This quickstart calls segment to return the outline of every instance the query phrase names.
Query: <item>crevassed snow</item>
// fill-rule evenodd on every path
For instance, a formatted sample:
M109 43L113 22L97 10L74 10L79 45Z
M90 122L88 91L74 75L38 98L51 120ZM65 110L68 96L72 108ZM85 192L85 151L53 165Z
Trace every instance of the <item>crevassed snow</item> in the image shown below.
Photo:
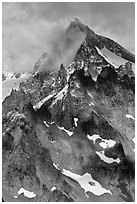
M77 128L77 126L78 118L74 118L74 123Z
M36 197L36 193L35 195L34 192L30 192L30 191L23 189L25 188L20 188L19 192L18 190L18 195L13 197L17 198L18 196L19 195L23 193L25 197L32 198Z
M135 120L135 119L132 115L128 114L126 114L126 117L131 119Z
M33 107L35 110L40 109L43 104L48 100L56 94L54 93L52 94L51 94L46 97L40 101L35 105Z
M93 140L95 145L95 141L98 139L101 139L102 141L102 139L99 135L95 134L91 136L87 134L87 138L90 140Z
M54 185L51 189L52 192L57 189Z
M75 180L80 184L81 188L83 188L85 192L86 196L89 197L86 193L89 192L91 192L96 195L99 196L105 193L107 193L112 194L110 190L107 190L100 185L100 183L93 179L91 175L88 173L86 173L83 175L82 176L71 172L68 170L63 169L62 174L64 174L64 175L69 177Z
M120 159L119 158L115 159L111 158L105 156L104 151L105 150L98 152L96 150L96 154L100 157L100 159L107 163L109 163L109 164L114 162L119 163L120 161Z
M70 131L65 129L66 128L57 126L60 130L64 130L69 136L72 136L73 132Z
M126 65L124 64L128 61L118 56L112 52L108 50L108 49L104 47L104 48L100 50L97 46L96 48L100 56L101 55L104 59L105 57L105 60L116 68L117 68L121 65Z

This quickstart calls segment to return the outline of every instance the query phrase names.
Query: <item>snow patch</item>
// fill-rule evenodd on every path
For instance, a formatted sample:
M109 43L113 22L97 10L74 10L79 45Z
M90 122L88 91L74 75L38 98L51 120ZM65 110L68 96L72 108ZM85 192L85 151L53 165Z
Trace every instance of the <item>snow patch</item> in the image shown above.
M61 170L60 166L58 165L60 164L57 164L53 163L53 165L57 170ZM58 153L58 152L57 151L57 153Z
M84 61L82 61L81 64L81 68L85 67L84 66Z
M74 123L77 128L77 126L78 118L74 118Z
M23 193L25 197L32 198L36 197L36 193L35 195L34 192L30 192L30 191L23 189L25 188L20 188L19 192L18 190L18 195L13 197L17 198L18 196L19 195Z
M91 99L92 97L93 99L93 96L88 90L87 93Z
M26 80L30 75L31 74L27 73L24 75L24 77L15 78L15 76L13 77L12 78L13 74L14 73L7 73L7 78L6 80L2 82L2 100L3 100L8 96L11 94L12 89L13 89L17 91L19 88L20 83Z
M119 158L115 159L111 158L105 156L104 151L104 150L100 152L95 151L97 152L96 153L100 158L102 160L107 163L109 163L109 164L114 162L119 163L120 161L120 159Z
M74 73L75 69L73 67L73 63L71 64L70 65L67 70L67 82L68 82L71 75L72 74Z
M21 73L20 78L24 78L28 76L28 74L26 73Z
M118 56L106 48L105 47L102 49L100 50L97 46L96 48L99 54L100 55L110 64L116 68L117 68L121 65L126 65L124 64L128 61Z
M87 135L87 137L88 139L93 141L95 145L95 141L98 139L102 139L99 135L95 134L91 136L89 135Z
M68 170L63 169L62 174L64 174L64 175L69 177L75 180L80 184L81 188L83 188L85 192L86 196L89 197L86 193L89 192L90 192L98 196L103 195L101 194L107 193L112 194L110 190L107 190L100 185L100 183L93 179L92 176L88 173L86 173L83 175L82 176L71 172Z
M103 142L99 143L101 147L105 148L104 149L113 147L116 143L116 142L112 140L102 139L102 141Z
M51 142L52 144L56 142L57 141L53 140Z
M78 88L80 88L80 83L76 82L75 83L76 88L80 89Z
M99 55L100 55L110 64L116 68L120 67L119 66L112 62L112 59L104 54L103 51L103 50L107 48L103 48L101 51L97 46L96 48L97 50Z
M101 141L99 144L100 146L104 148L104 149L113 147L116 143L116 141L114 141L110 139L111 140L103 139L98 135L95 134L91 136L89 135L87 135L87 137L89 140L93 140L93 141L95 145L95 141L98 139L102 140Z
M88 105L91 106L95 106L93 102L92 102Z
M135 145L135 138L131 140L134 142Z
M40 101L35 105L33 106L34 110L40 109L43 104L48 100L56 94L54 93L55 94L51 94L46 97Z
M126 114L126 116L127 118L135 120L135 119L132 115Z
M57 189L54 185L51 189L52 192Z
M49 126L46 121L42 122L47 126L45 127L49 127Z
M63 127L56 126L61 130L63 130L70 136L72 136L73 132L67 130Z

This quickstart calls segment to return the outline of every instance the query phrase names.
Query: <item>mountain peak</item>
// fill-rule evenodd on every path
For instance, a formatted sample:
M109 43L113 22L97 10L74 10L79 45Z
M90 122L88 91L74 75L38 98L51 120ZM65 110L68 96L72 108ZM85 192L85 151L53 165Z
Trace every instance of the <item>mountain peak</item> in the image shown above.
M78 17L76 17L71 21L76 23L79 24L83 24Z
M36 202L63 202L67 201L80 202L99 202L112 201L117 202L121 201L130 202L134 202L135 152L134 154L135 118L135 78L132 69L132 64L135 60L134 55L121 46L116 42L110 39L95 33L86 25L81 22L77 17L70 24L53 46L50 52L42 56L35 65L34 72L28 79L22 82L16 90L12 89L10 96L6 97L2 105L2 112L3 116L2 127L3 132L2 136L3 164L3 195L6 203L10 199L18 202L25 201L20 193L20 187L24 186L30 193L34 193ZM72 184L71 179L75 180ZM122 62L121 58L126 60ZM13 88L10 82L10 87ZM28 201L35 201L31 199Z
M92 30L85 24L77 17L75 17L71 22L69 26L68 25L68 30L70 30L74 29L82 32L87 33L90 31L91 33Z

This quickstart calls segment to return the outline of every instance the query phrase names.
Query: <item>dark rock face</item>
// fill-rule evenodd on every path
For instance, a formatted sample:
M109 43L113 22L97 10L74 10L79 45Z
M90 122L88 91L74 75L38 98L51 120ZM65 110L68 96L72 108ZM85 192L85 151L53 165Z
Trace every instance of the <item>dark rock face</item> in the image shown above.
M4 73L2 73L2 81L5 81L6 79L6 77Z
M81 32L86 32L86 39L81 45L72 63L67 67L61 65L60 70L51 73L47 72L39 71L40 63L35 67L35 71L31 77L21 84L18 91L12 91L10 96L5 99L3 103L3 137L2 141L3 159L3 196L5 201L25 201L44 202L104 202L108 201L113 202L133 202L135 194L135 184L134 135L134 108L135 80L131 62L134 63L134 55L129 52L115 42L107 38L97 35L77 19L70 24L69 29L77 29ZM103 48L104 46L112 52L127 60L126 64L116 68L101 55L97 50ZM85 190L83 185L72 176L66 174L67 171L81 176L87 175L93 178L87 182L89 189ZM15 198L21 187L35 194L35 198L27 198L22 194ZM98 185L98 193L90 189L90 186L95 187ZM102 188L107 191L102 193ZM48 55L44 55L44 60L47 56ZM113 144L109 145L110 140Z

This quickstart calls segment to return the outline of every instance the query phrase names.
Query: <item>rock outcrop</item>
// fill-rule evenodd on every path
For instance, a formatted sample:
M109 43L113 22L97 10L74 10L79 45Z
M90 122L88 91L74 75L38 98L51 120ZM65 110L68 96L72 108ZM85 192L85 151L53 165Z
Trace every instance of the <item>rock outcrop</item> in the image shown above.
M96 34L87 26L83 24L76 18L65 31L67 32L71 29L86 33L86 37L77 52L71 64L67 67L61 65L59 71L47 72L43 70L45 64L47 59L47 54L43 55L44 58L39 60L35 66L33 74L26 81L21 83L18 91L12 90L10 95L4 100L2 108L3 112L3 171L3 196L6 201L26 201L49 202L104 202L108 201L113 202L130 202L134 201L135 191L135 165L134 142L135 122L135 110L134 112L135 102L134 98L135 92L135 79L132 67L135 61L134 55L112 40ZM108 58L103 55L103 48L107 49L120 58L124 58L126 62L117 67ZM34 198L26 198L18 193L21 188L34 193ZM41 68L41 62L43 67Z

